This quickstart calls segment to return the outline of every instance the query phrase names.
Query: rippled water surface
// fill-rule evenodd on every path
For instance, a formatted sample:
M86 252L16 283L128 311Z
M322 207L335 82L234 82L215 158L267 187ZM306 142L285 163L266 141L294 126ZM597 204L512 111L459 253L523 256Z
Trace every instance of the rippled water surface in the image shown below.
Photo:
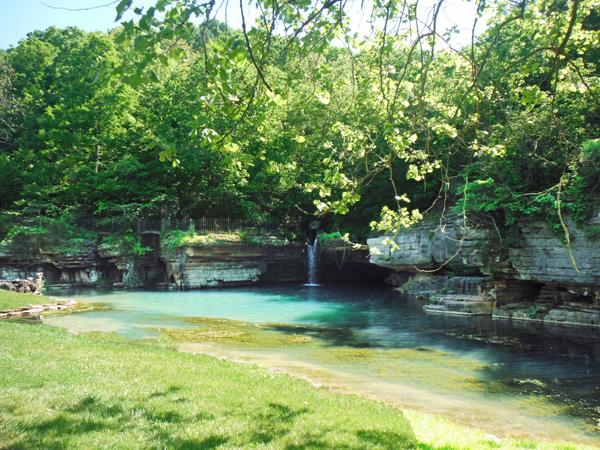
M80 301L105 303L114 310L46 317L44 323L80 331L114 331L132 338L153 338L162 335L176 340L182 350L208 353L251 360L346 391L385 399L400 406L442 414L460 422L484 428L490 433L600 445L600 330L587 328L545 327L541 325L492 321L489 317L461 317L424 314L421 302L395 294L388 289L368 289L352 287L283 285L277 286L177 292L113 291L82 291L63 294Z

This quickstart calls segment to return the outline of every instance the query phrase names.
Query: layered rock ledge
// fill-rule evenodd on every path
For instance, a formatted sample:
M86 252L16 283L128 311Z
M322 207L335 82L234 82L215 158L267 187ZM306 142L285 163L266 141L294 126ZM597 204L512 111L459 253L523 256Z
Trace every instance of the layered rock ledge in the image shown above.
M472 315L489 314L498 319L544 321L549 323L600 326L600 239L593 234L600 224L600 213L579 229L569 218L564 218L570 234L570 249L563 235L555 233L548 224L541 222L523 222L519 228L519 235L507 246L498 231L475 226L459 219L423 223L394 235L383 235L368 239L371 263L394 270L388 281L403 292L412 294L430 302L424 308L429 312ZM471 290L456 293L458 279L481 286L476 294ZM468 277L447 278L446 274L469 273L476 275L470 282ZM523 308L514 308L517 303Z
M25 279L34 273L43 273L49 289L67 289L73 287L95 287L102 286L128 288L146 287L150 288L181 289L245 285L267 282L303 282L306 276L305 258L306 245L266 239L259 243L230 242L224 241L181 245L171 248L156 234L143 236L143 247L150 249L142 255L127 254L118 248L87 242L81 245L81 249L67 253L59 253L50 249L41 249L39 253L26 257L13 252L7 244L0 245L0 279L7 279L6 288L15 287L18 279Z

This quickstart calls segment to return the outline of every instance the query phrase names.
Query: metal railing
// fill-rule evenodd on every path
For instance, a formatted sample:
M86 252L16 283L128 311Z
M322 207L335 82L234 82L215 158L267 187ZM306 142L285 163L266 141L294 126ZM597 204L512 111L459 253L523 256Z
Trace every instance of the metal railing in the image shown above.
M108 218L101 219L92 218L88 219L73 219L64 222L66 226L79 228L90 232L111 233L134 231L142 233L165 233L173 231L180 231L187 232L194 231L198 233L234 233L243 231L254 235L287 235L300 230L300 226L293 224L284 224L276 220L266 221L258 221L224 218L178 219L116 218L112 219ZM40 216L38 217L16 217L14 221L15 225L30 227L44 227L49 224L58 223L56 219Z

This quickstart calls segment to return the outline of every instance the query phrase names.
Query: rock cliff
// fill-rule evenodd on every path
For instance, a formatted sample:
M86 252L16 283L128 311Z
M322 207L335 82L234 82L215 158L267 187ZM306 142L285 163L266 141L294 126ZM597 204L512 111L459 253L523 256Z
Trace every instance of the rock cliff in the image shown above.
M47 287L56 288L86 286L111 285L115 287L154 287L170 289L187 289L254 284L264 282L303 282L305 278L305 245L292 243L274 245L267 243L220 242L209 244L183 245L172 249L164 245L157 235L144 237L144 246L151 250L143 255L125 254L117 248L86 241L79 250L65 254L42 249L38 253L24 257L11 251L8 245L0 245L0 279L8 280L23 279L43 272Z
M304 258L306 246L301 244L291 244L276 246L270 245L233 243L224 243L217 245L185 246L168 251L163 249L160 258L166 266L166 279L170 286L182 289L243 285L265 282L302 282L305 278Z
M462 220L447 221L441 224L424 223L391 236L378 236L367 240L371 251L370 262L392 269L399 273L415 274L431 271L433 278L451 270L456 270L495 276L488 291L500 303L509 303L514 300L514 296L532 295L556 302L568 301L576 298L596 304L600 303L600 238L590 236L590 230L600 224L600 214L580 229L568 218L564 220L569 229L571 245L570 251L563 234L553 232L547 224L542 222L530 222L521 224L519 237L506 249L501 257L494 247L502 246L493 230L466 226ZM578 265L576 271L573 261Z

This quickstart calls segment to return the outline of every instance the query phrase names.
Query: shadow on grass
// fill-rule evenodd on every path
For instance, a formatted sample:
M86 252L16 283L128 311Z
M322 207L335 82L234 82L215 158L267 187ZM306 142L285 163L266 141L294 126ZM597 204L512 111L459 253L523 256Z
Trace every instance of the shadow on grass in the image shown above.
M143 402L125 410L122 405L128 400L124 399L113 405L105 403L93 396L87 396L70 407L56 412L54 417L40 422L29 423L21 427L24 437L21 442L17 441L9 447L5 447L0 443L0 449L14 450L37 449L59 450L70 448L68 443L70 439L92 433L98 433L109 432L109 434L119 433L128 434L132 423L132 416L144 417L140 426L148 425L143 435L152 436L152 447L175 449L212 449L218 447L227 442L229 438L219 435L212 435L203 439L184 439L172 435L164 429L166 425L178 428L193 425L200 421L214 419L209 415L193 415L186 418L176 411L164 410L164 406L158 406L155 412L150 404ZM179 391L180 387L172 387L163 392L158 393L153 397L163 397ZM143 445L148 446L147 440Z
M438 446L435 446L423 443L417 443L415 447L414 446L415 450L460 450L464 447L453 447L446 445L442 447Z
M251 440L256 443L267 444L275 439L283 437L291 431L290 425L300 416L308 412L308 408L295 408L275 403L270 403L268 411L260 414L255 418L254 423L257 429L252 432Z
M95 415L99 415L103 417L110 417L117 416L123 414L123 409L121 405L106 406L98 402L96 398L92 396L89 396L84 398L77 403L71 407L67 409L68 412L76 414L87 412Z
M177 386L170 386L168 389L162 392L155 392L151 394L148 398L164 397L177 392L181 390L181 387Z
M358 437L362 439L366 443L368 448L378 445L388 449L399 449L406 445L406 436L397 433L374 430L361 430L356 433Z
M363 441L351 446L344 444L333 443L325 439L326 436L308 432L300 441L293 444L289 444L284 447L285 450L316 450L320 449L325 450L340 450L344 449L355 450L366 450L374 448L379 448L389 450L417 449L420 450L434 450L434 447L420 447L418 443L415 447L413 438L394 433L390 433L379 431L360 431L355 434ZM459 450L444 447L438 449L436 446L435 450Z
M166 430L158 434L159 443L157 448L163 448L181 450L206 450L218 448L229 441L229 437L218 435L212 435L203 439L188 439L170 436Z
M308 406L295 407L273 402L263 406L249 421L249 426L233 434L207 433L202 436L188 436L182 431L191 428L198 430L197 425L216 418L196 415L189 415L169 409L169 395L178 392L179 388L173 387L157 393L154 398L167 396L166 403L157 405L144 401L131 404L126 398L116 399L114 403L108 403L97 397L87 396L68 408L54 412L54 417L36 423L24 422L20 428L20 437L9 447L3 447L0 442L0 449L21 450L39 449L58 450L68 449L74 441L86 442L91 439L103 441L110 446L118 443L124 447L161 448L184 450L214 449L229 444L234 447L270 445L287 450L311 449L364 450L375 447L393 450L413 448L414 436L408 423L405 435L380 431L354 431L350 429L337 430L345 434L354 432L361 442L353 444L332 442L331 434L335 430L327 426L321 426L318 430L312 429L299 430L296 425L307 414L312 414ZM290 443L291 433L295 433L294 442ZM416 447L421 450L430 450L430 447Z

